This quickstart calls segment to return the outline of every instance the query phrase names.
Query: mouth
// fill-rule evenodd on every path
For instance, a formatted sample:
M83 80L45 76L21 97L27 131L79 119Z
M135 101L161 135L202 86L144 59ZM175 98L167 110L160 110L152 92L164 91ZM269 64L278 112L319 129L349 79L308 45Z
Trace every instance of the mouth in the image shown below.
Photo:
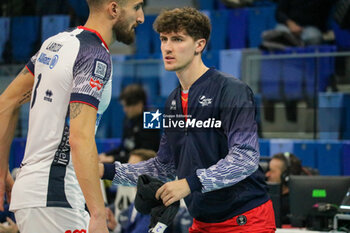
M174 61L176 59L174 57L170 56L165 56L164 59L166 62Z

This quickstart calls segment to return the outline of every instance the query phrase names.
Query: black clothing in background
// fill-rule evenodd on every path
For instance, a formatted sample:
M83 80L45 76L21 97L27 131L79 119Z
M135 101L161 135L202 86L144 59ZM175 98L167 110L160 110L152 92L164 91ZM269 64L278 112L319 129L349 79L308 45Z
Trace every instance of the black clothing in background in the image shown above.
M121 145L113 150L106 152L106 155L114 155L115 161L119 161L122 163L127 163L129 158L129 154L132 150L139 149L148 149L153 150L157 152L158 150L160 139L160 131L152 129L143 129L143 113L133 118L125 118L123 124L123 129Z
M314 26L324 32L327 28L327 24L328 18L332 5L336 0L279 0L278 6L276 12L276 19L278 23L285 24L288 19L295 21L298 25L303 26Z
M281 220L282 224L290 224L290 209L289 198L289 194L285 194L281 196Z

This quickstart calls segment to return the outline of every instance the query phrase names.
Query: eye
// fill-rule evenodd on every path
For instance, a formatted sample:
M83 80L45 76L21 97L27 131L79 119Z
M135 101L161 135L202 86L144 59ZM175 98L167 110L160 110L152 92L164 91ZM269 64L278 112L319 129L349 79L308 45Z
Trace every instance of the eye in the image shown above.
M180 38L179 38L174 38L173 40L177 42L180 42L184 40Z
M139 4L134 7L135 11L137 11L143 7L143 4Z

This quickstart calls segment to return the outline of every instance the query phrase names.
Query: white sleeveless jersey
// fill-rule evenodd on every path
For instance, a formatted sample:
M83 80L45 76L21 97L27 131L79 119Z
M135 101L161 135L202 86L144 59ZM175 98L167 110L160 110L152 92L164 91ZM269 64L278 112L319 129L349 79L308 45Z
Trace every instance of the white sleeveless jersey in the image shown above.
M24 158L12 192L12 197L10 209L13 210L31 207L62 207L84 209L85 201L74 171L70 152L69 137L69 104L73 102L83 103L98 109L96 125L96 129L102 114L109 104L111 96L111 86L112 66L108 48L99 34L95 31L82 27L78 27L72 31L60 33L46 40L39 51L27 65L28 70L34 74L35 78L30 104L29 127Z

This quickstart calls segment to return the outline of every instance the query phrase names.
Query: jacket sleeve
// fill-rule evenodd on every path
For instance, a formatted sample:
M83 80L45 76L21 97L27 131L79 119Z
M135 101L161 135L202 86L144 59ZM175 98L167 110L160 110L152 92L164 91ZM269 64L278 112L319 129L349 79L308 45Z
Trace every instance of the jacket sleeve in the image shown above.
M161 140L158 152L156 157L136 164L122 164L119 162L115 162L114 167L113 164L104 164L105 169L103 178L110 179L112 178L111 174L114 173L113 183L128 186L137 186L137 180L139 175L146 174L157 178L164 182L167 182L176 179L176 170L173 156L169 147L166 134L163 134Z
M288 6L288 0L280 0L277 7L276 12L276 18L277 22L282 24L286 24L286 22L289 18L287 14Z
M188 178L189 184L192 191L196 190L200 190L203 192L207 192L234 185L249 176L258 169L259 157L259 149L257 131L257 125L255 119L255 108L253 94L249 87L242 83L235 87L226 86L222 93L220 107L220 117L224 131L227 136L228 144L228 154L222 159L215 164L206 169L196 169L196 175Z

